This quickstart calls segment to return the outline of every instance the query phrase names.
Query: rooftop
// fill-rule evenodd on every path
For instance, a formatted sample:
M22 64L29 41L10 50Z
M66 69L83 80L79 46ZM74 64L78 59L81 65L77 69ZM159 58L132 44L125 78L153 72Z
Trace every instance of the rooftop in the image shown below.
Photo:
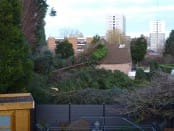
M107 42L106 47L108 48L108 52L106 56L106 57L103 58L100 62L100 64L121 64L130 63L131 61L131 56L130 49L129 45L121 46L117 44L108 44ZM121 47L123 48L118 48Z
M0 94L0 110L15 109L21 109L30 108L34 108L34 100L30 93L18 93L16 94Z

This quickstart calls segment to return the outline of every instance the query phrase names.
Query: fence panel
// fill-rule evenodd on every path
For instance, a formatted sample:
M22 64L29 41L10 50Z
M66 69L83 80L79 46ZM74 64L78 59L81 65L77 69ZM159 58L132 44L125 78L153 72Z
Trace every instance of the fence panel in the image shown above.
M39 126L39 129L45 128L44 129L48 128L51 130L56 131L61 130L59 129L63 127L59 123L68 124L68 122L72 122L80 120L86 120L89 124L91 129L95 128L97 126L95 125L100 125L100 129L104 129L106 131L111 131L116 129L119 130L126 130L131 128L132 129L136 131L137 130L141 130L142 128L120 115L119 109L121 109L119 106L115 105L74 105L68 104L64 105L37 105L36 108L36 123L39 123L43 127ZM153 129L149 126L150 127L147 126L143 128L145 131L147 130L149 131Z
M45 123L49 125L54 125L54 126L58 125L58 123L62 122L69 121L69 106L67 105L38 105L36 108L36 122L38 123L45 124Z

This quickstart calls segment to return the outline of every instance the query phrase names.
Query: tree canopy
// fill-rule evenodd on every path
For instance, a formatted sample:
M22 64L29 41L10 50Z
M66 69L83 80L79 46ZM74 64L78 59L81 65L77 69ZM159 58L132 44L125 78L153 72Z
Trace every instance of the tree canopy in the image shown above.
M132 39L131 44L131 51L132 59L135 64L143 60L146 53L147 47L147 43L146 39L142 36L141 37Z
M64 40L63 42L57 42L57 46L55 51L57 55L61 55L59 56L64 59L69 58L69 57L74 55L74 51L72 45L68 40Z
M91 43L98 43L96 42L100 41L100 39L101 39L99 35L95 35L94 37L93 35L93 39Z
M165 48L165 54L169 54L173 56L174 56L174 50L173 52L174 48L174 31L173 29L170 33L169 37L166 41Z
M21 2L17 0L1 0L0 3L0 91L1 93L6 92L15 92L23 90L27 87L27 82L29 81L31 74L32 66L32 62L29 57L29 49L27 44L25 43L23 35L20 29L20 25L21 7Z

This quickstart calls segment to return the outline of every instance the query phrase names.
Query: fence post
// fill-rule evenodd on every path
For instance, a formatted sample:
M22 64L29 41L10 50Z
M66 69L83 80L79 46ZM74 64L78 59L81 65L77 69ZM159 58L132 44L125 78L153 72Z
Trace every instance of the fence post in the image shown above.
M105 103L103 103L103 131L105 130Z
M69 103L69 123L71 123L71 103Z

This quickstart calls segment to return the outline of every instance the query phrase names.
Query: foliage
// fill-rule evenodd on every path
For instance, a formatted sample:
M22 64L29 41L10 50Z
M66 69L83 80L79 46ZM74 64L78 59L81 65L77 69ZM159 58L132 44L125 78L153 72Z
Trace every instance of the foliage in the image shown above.
M104 103L109 104L113 104L116 98L117 99L118 99L120 95L124 93L125 90L115 87L114 88L105 90L90 88L88 88L80 90L76 90L69 92L61 92L56 94L54 99L53 102L53 103L58 104L66 104L70 103L75 104L102 104Z
M75 90L88 88L103 89L109 89L114 87L114 86L122 88L127 88L133 85L133 81L132 80L128 78L128 76L123 73L119 71L113 71L115 72L105 70L103 69L97 69L90 67L84 67L84 68L76 70L72 70L68 72L61 75L60 73L59 76L56 81L53 81L56 83L56 87L58 87L60 91L70 91Z
M157 72L156 74L149 85L143 88L140 88L133 92L132 93L128 92L126 94L126 92L120 97L119 102L123 107L124 105L124 110L122 110L123 114L125 113L127 114L131 114L138 117L138 120L143 121L141 120L152 118L152 116L157 117L170 119L174 114L173 109L169 107L174 101L174 87L173 89L174 83L174 78L171 76L167 74L161 72Z
M109 42L111 44L121 44L126 43L126 40L124 36L120 31L121 30L115 29L113 30L108 30L106 34L106 38L107 42Z
M34 73L31 75L33 76L30 83L29 82L29 87L27 91L33 94L31 95L33 96L36 103L49 103L51 101L52 97L51 92L50 94L51 90L47 87L49 86L48 81L48 76L40 74Z
M166 64L170 64L174 63L174 57L173 56L169 54L165 54L163 57L164 62L162 62Z
M22 12L20 20L21 22L20 27L21 25L22 32L23 32L25 37L31 48L32 52L33 53L39 52L38 51L38 47L43 46L41 45L46 45L45 35L45 31L44 29L45 23L44 18L46 14L47 8L46 0L18 0L22 5Z
M94 61L96 61L100 60L107 55L108 50L104 44L99 44L96 48L96 49L92 54L91 56Z
M38 73L47 74L50 72L53 65L53 57L51 53L52 52L46 51L44 52L42 53L44 54L40 54L36 55L33 59L34 59L34 71Z
M1 92L12 92L25 91L28 83L31 77L32 67L32 61L30 60L29 51L28 45L25 43L23 35L20 29L21 7L20 1L16 0L17 1L11 0L7 1L5 0L1 0L0 3L0 18L1 16L0 23L0 44L1 42L0 49L0 88Z
M159 65L157 61L154 60L150 62L150 70L153 74L153 72L158 70L159 69Z
M99 42L101 38L100 37L99 35L95 35L93 38L92 42L90 43L95 43Z
M132 38L131 45L131 50L132 60L133 60L135 64L143 60L146 53L147 47L147 43L146 39L142 36L141 37L133 39Z
M136 75L135 79L137 80L146 81L150 81L151 77L152 77L151 74L152 73L148 73L144 72L144 70L140 68L139 67L136 71Z
M168 54L169 54L173 56L174 56L174 50L173 52L174 48L174 31L173 29L170 33L169 37L166 41L165 48L165 52L163 53Z
M45 37L45 32L44 28L45 24L44 18L46 14L48 5L47 6L46 0L37 0L37 4L36 5L38 9L37 12L39 14L38 18L39 16L39 21L37 21L38 23L37 22L37 27L36 32L35 32L37 36L37 40L35 44L36 44L36 47L38 47L44 44L46 44Z
M69 58L69 57L74 55L74 51L72 45L68 40L64 40L63 42L58 42L56 48L55 52L56 52L57 55L60 55L60 58L66 59Z
M54 69L57 69L65 67L70 66L72 65L74 61L74 57L72 56L66 59L58 58L60 57L56 56L53 58L53 65Z
M160 64L159 67L161 70L162 71L166 73L171 73L171 70L174 69L174 65L170 64L167 64L163 65L165 64Z

